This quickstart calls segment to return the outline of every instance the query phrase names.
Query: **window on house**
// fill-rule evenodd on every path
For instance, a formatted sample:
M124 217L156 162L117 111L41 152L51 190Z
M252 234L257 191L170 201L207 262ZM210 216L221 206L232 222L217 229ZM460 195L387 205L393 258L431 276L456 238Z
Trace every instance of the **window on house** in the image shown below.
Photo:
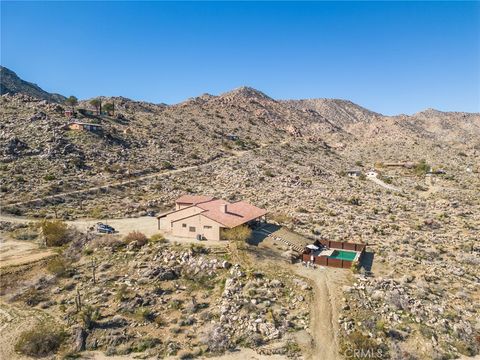
M189 231L191 232L195 232L196 230L196 228L191 226L190 228L189 226Z
M183 223L182 226L184 228L188 227L187 226L187 224Z
M204 224L204 229L211 229L212 227L213 226L205 225Z

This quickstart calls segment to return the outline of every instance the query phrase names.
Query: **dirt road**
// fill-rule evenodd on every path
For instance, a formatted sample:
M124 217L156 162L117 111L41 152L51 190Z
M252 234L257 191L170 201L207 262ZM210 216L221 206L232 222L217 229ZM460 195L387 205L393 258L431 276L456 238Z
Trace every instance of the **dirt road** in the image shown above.
M345 270L330 268L318 268L314 269L304 267L298 264L295 268L295 272L301 276L311 280L314 286L314 295L312 300L311 309L310 331L314 341L314 346L309 358L313 360L319 359L326 360L339 360L343 358L339 355L338 333L338 324L336 320L338 317L341 291L340 290L347 280L346 274Z
M394 191L396 192L400 192L403 191L399 189L382 181L382 180L375 176L367 176L367 179L379 185L388 190Z

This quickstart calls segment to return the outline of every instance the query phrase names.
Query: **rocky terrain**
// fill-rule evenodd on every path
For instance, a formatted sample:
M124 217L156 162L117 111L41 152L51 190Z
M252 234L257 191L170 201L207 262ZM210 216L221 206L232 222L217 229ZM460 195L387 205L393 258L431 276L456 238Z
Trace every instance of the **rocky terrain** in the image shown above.
M367 243L373 262L351 276L349 285L337 290L343 292L342 310L336 320L341 340L338 348L347 359L353 349L373 349L380 358L405 359L442 359L479 354L480 339L480 270L480 175L480 114L427 110L413 115L383 116L347 101L325 99L278 101L252 88L241 88L218 96L204 95L173 105L143 103L121 98L101 98L103 103L115 102L114 115L75 115L79 120L103 125L100 133L72 131L65 127L67 106L20 94L3 96L0 100L2 163L1 191L4 209L12 214L43 218L59 217L68 220L85 217L98 219L132 217L169 208L177 197L185 193L207 194L231 200L242 199L270 210L269 219L308 237L319 236L327 239ZM126 353L140 346L133 328L161 341L152 340L156 353L166 354L193 334L190 352L197 355L209 348L198 331L208 328L215 343L257 348L281 340L283 355L301 356L288 336L290 328L299 331L309 324L309 316L304 305L292 304L293 279L243 274L241 266L226 269L218 256L153 243L139 249L126 249L114 254L110 260L98 249L99 272L96 286L78 287L93 305L108 303L108 309L100 310L100 323L112 321L118 312L117 320L136 324L125 334L103 325L90 331L85 347L113 353ZM185 309L194 305L181 294L191 291L190 264L212 271L211 277L195 295L200 308L193 312ZM48 307L57 314L62 302L73 308L76 291L63 289L71 279L57 278L45 291L55 288L55 302ZM381 179L401 191L392 192L363 177L349 178L345 172L355 167L364 173L375 166ZM170 316L167 326L148 320L134 320L136 308L147 308L160 319ZM75 268L77 279L87 279L92 255L86 255ZM122 282L138 291L141 300L129 294L125 301L114 300ZM207 309L214 322L202 318L201 298L209 291L217 295ZM173 279L162 280L157 277L171 268ZM254 333L262 336L257 345L246 341ZM177 297L182 301L179 309L168 308ZM167 292L154 296L154 284ZM77 108L89 108L89 101L81 101ZM413 166L392 166L388 163L409 163ZM255 313L241 312L255 306ZM172 335L164 342L164 330ZM445 173L427 174L440 168ZM53 195L43 201L28 201ZM129 276L118 279L120 272Z

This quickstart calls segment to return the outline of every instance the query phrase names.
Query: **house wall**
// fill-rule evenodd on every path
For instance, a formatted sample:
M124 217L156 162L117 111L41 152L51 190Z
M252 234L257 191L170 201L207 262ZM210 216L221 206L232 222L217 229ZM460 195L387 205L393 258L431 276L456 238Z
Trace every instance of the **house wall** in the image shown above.
M195 238L200 234L208 240L220 240L220 224L200 214L197 215L184 219L182 219L172 222L172 234L175 236L191 238ZM195 231L190 231L192 227Z
M189 206L191 207L186 207L181 210L182 211L177 211L167 215L166 217L160 219L160 229L162 230L171 231L172 229L171 225L173 221L190 216L197 214L203 211L203 210L199 208L194 206Z

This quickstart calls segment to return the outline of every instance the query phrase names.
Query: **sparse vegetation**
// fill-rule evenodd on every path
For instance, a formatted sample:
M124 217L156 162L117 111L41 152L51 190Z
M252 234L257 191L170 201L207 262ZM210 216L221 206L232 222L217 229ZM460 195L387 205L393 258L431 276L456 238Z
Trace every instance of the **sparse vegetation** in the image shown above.
M249 227L245 225L241 225L230 229L222 229L221 237L222 239L236 241L241 242L245 242L249 240L251 236L252 232L250 228Z
M46 245L55 247L64 245L70 241L68 234L68 226L63 222L59 220L44 220L41 224L41 229L43 237L44 235Z
M44 357L55 353L60 347L67 335L61 330L57 329L53 326L42 325L32 330L27 331L21 334L15 346L15 350L24 355L35 357Z
M135 242L136 245L140 247L144 245L148 242L148 239L146 235L138 231L132 231L124 237L124 240L126 243L130 243Z

